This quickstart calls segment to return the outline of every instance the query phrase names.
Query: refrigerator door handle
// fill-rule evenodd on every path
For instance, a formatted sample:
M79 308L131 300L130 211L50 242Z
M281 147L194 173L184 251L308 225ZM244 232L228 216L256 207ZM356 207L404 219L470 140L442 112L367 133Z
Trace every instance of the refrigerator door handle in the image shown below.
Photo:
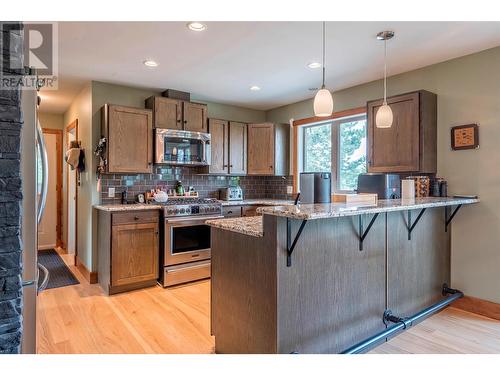
M38 285L37 290L37 294L46 289L49 279L49 273L48 269L44 266L38 262L37 267L38 265L37 280L38 282L40 275L40 270L43 274L43 277L42 282Z
M42 131L39 121L37 121L37 141L40 153L41 160L42 166L42 189L40 199L38 203L37 218L37 223L39 224L42 218L43 212L45 208L47 196L48 186L48 164L47 153Z

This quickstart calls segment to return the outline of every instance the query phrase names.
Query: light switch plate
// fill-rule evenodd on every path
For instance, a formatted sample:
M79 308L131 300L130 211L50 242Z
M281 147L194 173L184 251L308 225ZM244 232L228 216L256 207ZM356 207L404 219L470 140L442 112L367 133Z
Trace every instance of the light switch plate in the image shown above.
M114 198L115 196L115 188L113 187L109 187L108 190L108 197L110 198Z
M287 194L293 194L293 186L289 185L287 187Z

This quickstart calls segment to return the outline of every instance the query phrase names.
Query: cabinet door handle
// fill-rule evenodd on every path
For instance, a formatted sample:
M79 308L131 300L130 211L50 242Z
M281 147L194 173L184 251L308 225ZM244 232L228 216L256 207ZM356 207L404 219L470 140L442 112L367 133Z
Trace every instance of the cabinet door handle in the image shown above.
M136 221L140 219L139 218L138 216L134 216L134 220Z
M234 212L232 211L228 211L228 214L232 214Z
M177 123L181 123L181 120L177 120Z
M230 168L233 168L233 165L230 165Z
M183 124L187 124L187 120L182 121L185 123Z

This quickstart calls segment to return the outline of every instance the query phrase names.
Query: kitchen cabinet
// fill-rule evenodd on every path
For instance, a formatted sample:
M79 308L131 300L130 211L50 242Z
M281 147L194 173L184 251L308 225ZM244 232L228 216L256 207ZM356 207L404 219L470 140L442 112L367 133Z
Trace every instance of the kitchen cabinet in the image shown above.
M367 146L368 172L401 172L436 173L437 167L437 94L422 90L386 98L392 110L394 119L391 128L377 128L375 122L375 116L382 103L382 99L368 102L367 108L368 139Z
M153 154L152 147L153 140L152 119L152 111L148 109L144 109L114 105L106 104L102 109L102 136L107 139L105 154L107 161L106 172L111 173L152 173Z
M208 173L217 174L245 175L247 170L247 125L240 122L227 121L218 119L209 119L209 132L211 135L211 164L208 169Z
M168 129L183 130L182 113L182 102L183 101L164 97L155 97L151 97L146 100L146 107L153 110L154 118L154 127L157 128Z
M223 206L222 209L222 213L225 218L237 217L241 217L242 215L242 206Z
M169 98L156 96L152 96L145 101L146 108L153 110L154 116L154 127L158 128L190 131L207 133L207 106L204 104L185 101Z
M201 132L207 133L207 106L204 104L188 102L183 102L183 116L184 130L188 131Z
M209 119L209 132L211 136L211 162L209 167L209 173L218 174L228 174L228 129L229 131L228 121L216 119Z
M141 211L115 212L98 211L98 279L101 286L107 293L111 294L156 285L159 274L159 210L153 210Z
M242 209L242 216L245 217L257 216L261 216L261 214L259 213L257 213L257 208L260 206L255 205L251 205L249 206L243 206Z
M233 175L245 175L247 172L247 124L239 122L235 122L231 121L229 124L229 173Z
M287 175L289 168L289 126L286 124L262 123L258 124L248 124L248 175Z

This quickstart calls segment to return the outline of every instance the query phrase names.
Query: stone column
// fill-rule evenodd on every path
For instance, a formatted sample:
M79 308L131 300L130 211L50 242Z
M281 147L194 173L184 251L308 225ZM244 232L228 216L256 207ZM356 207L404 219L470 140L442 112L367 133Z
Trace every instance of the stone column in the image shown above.
M20 134L23 121L21 109L21 91L17 89L4 90L0 88L0 353L19 353L21 348L22 322L22 288L21 284L22 260L20 233L22 190L21 192L20 158ZM19 30L10 40L10 49L4 42L6 34L2 26L8 22L0 22L0 26L2 37L0 41L2 74L12 75L17 73L10 70L4 63L10 57L10 61L23 59L23 35Z

